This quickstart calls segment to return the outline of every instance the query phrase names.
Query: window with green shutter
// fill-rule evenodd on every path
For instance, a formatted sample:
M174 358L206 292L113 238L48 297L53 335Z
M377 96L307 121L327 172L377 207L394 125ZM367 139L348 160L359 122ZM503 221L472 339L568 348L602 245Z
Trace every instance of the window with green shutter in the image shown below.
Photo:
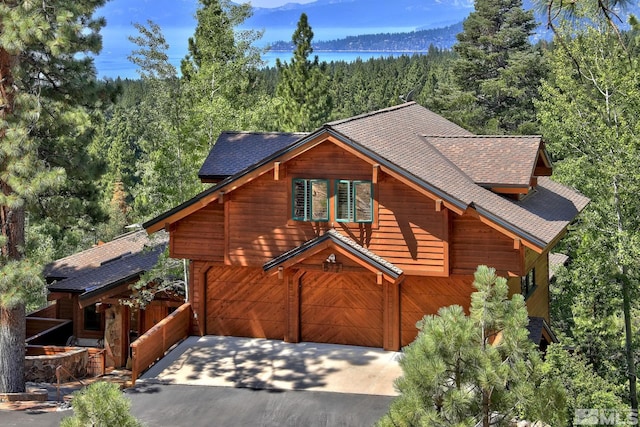
M373 198L372 183L369 181L356 181L340 180L336 182L336 221L341 222L347 222L368 223L373 222Z
M329 221L329 184L327 180L311 179L294 179L292 191L292 219L300 221Z

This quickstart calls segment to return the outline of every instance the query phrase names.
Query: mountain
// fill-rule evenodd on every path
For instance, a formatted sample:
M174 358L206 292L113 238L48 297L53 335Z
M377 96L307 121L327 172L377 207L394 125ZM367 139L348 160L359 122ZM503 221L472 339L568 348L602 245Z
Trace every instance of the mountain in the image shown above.
M462 31L462 21L460 23L442 28L422 30L400 33L385 33L351 36L341 39L325 41L313 41L313 47L316 52L347 51L365 52L369 51L384 52L428 52L431 46L443 49L449 49L457 42L456 35ZM295 47L293 42L278 41L271 45L271 51L292 52Z
M269 28L280 27L295 28L302 12L306 13L313 29L322 27L333 28L402 28L423 29L443 27L461 22L473 9L473 2L466 0L454 0L445 2L437 0L318 0L307 4L295 4L291 3L277 8L254 8L254 15L242 26L254 28Z

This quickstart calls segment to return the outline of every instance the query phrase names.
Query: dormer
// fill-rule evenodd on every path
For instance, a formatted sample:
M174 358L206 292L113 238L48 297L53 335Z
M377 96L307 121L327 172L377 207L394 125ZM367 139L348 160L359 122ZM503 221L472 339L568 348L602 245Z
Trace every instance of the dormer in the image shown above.
M514 199L521 199L537 187L537 177L552 175L551 161L540 136L494 136L461 135L459 136L424 136L424 140L433 146L454 165L478 185L490 190L495 193Z

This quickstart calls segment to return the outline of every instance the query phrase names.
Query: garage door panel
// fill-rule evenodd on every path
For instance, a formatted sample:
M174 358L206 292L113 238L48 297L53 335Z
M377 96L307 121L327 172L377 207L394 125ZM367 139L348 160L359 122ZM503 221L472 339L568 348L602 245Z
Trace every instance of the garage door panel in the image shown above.
M241 267L214 267L207 273L206 305L207 313L206 334L253 337L260 338L283 339L285 330L285 284L275 276L266 276L260 269Z
M382 287L376 284L375 276L367 274L344 273L340 274L322 273L306 273L302 280L300 318L301 316L301 337L303 341L324 342L330 343L382 347L383 340L382 317L383 306Z

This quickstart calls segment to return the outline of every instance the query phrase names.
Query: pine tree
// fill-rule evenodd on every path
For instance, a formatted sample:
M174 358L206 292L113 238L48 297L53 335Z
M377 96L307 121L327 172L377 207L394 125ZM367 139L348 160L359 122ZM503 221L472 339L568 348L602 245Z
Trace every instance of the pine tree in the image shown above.
M636 382L638 301L637 296L640 280L637 261L640 250L640 220L637 194L640 190L640 145L636 136L640 125L640 61L636 55L629 59L615 32L607 22L589 26L561 26L556 37L562 37L563 46L554 51L551 76L542 86L542 99L538 104L539 116L550 151L555 161L554 176L559 180L578 189L591 199L589 208L566 243L572 257L571 277L562 285L572 296L564 311L573 315L572 326L566 333L575 338L577 349L585 355L598 373L614 382L628 381L628 400L634 410L638 409L638 394ZM625 343L619 338L620 329L625 330Z
M324 62L321 66L316 54L312 62L309 58L313 51L312 45L313 33L306 14L302 13L292 37L295 48L293 57L290 64L283 63L277 58L276 66L280 74L280 79L275 92L280 99L278 106L278 118L280 131L312 131L328 120L331 112L332 104L329 89L329 83Z
M98 53L101 46L99 31L104 24L104 19L92 19L92 13L105 2L97 0L30 2L12 0L0 3L0 147L2 162L0 166L0 228L1 269L0 277L13 279L0 285L0 392L24 392L24 355L25 295L36 284L40 283L38 268L23 258L25 245L25 221L26 209L42 202L40 196L45 195L60 203L54 191L69 188L69 177L75 173L71 169L74 165L83 170L83 158L89 165L87 153L76 150L91 133L90 116L87 107L95 106L98 90L92 60L84 54L88 52Z
M415 341L407 347L400 363L404 374L395 383L401 395L394 400L388 413L380 421L381 426L407 426L418 425L441 426L472 426L479 422L484 426L509 425L516 418L545 421L557 427L564 424L564 395L558 384L542 375L540 355L528 338L527 324L528 319L523 297L517 293L509 300L506 279L496 276L494 269L479 265L475 275L474 285L477 290L472 296L469 316L465 315L463 308L459 306L444 307L434 316L425 316L417 325L420 331Z
M536 26L532 12L522 10L522 0L475 0L475 9L463 23L463 31L457 35L458 41L454 48L460 57L454 64L454 75L459 91L453 98L448 115L455 119L464 126L481 133L530 133L534 131L535 113L533 102L537 95L540 80L546 71L541 53L536 51L530 43L529 38Z

